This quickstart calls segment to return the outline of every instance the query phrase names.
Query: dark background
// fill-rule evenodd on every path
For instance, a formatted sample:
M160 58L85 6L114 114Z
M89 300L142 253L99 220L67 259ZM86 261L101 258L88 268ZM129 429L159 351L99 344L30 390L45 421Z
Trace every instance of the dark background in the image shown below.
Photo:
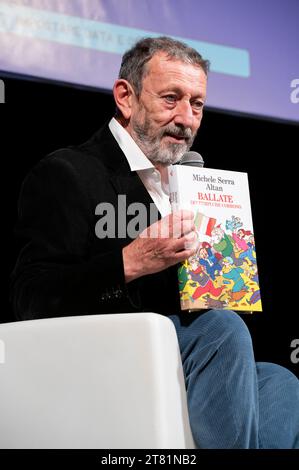
M292 364L290 357L292 340L299 337L298 321L299 313L299 281L298 268L299 240L297 234L297 188L299 184L296 167L296 159L298 155L299 125L237 115L206 109L201 128L193 148L202 154L208 167L248 172L262 297L264 312L251 315L242 315L252 334L256 360L276 362L287 367L299 377L299 364ZM8 298L8 278L16 260L19 248L12 235L17 213L17 201L21 183L30 168L45 155L58 148L83 142L105 122L114 113L114 104L112 95L97 91L70 87L47 82L37 82L5 77L6 105L0 107L0 148L2 172L2 233L7 236L2 248L6 276L2 296L1 322L14 321Z

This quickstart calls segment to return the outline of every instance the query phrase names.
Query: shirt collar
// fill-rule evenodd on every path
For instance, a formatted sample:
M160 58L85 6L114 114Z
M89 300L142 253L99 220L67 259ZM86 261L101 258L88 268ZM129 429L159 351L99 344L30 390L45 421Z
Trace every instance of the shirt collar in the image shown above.
M115 118L112 118L109 123L109 128L114 137L118 143L121 149L125 155L131 170L132 171L137 171L150 169L154 169L154 165L150 161L145 155L130 135L121 125Z

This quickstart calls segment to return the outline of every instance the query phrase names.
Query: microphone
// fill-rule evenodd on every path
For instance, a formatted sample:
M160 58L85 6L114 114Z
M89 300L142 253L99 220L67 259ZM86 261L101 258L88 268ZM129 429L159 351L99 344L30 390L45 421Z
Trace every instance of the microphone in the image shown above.
M193 151L189 151L184 154L179 162L180 165L185 165L199 167L203 167L204 165L204 161L202 156L197 152Z

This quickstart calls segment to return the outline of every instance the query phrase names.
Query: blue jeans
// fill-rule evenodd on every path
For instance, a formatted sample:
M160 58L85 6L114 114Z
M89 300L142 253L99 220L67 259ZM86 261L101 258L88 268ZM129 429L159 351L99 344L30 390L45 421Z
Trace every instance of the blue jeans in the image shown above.
M299 448L299 381L290 371L276 364L255 362L250 334L243 320L235 312L219 310L212 310L198 315L185 313L169 317L175 325L179 343L184 371L191 428L197 448L231 449L256 448Z

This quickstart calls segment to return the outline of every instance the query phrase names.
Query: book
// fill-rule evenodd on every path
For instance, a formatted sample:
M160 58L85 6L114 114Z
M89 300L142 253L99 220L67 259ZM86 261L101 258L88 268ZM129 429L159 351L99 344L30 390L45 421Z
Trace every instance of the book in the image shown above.
M248 313L262 310L251 208L250 197L247 173L179 165L173 165L168 168L169 178L170 200L173 212L182 209L193 210L197 236L196 253L190 258L181 263L178 269L178 280L181 306L182 310L194 310L214 308L219 309L228 309Z

